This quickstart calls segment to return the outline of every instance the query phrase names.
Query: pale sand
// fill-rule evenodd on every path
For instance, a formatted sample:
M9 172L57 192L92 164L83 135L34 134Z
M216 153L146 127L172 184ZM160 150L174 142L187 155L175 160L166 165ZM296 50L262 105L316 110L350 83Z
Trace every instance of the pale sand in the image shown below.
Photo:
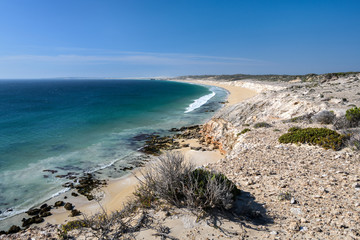
M200 84L214 86L219 87L225 89L229 92L229 95L227 101L228 101L227 105L232 105L240 102L244 100L252 97L258 94L256 91L238 86L233 85L232 82L219 81L201 80L172 80L175 81L183 82L187 83Z
M123 205L134 196L133 194L137 187L139 182L137 178L141 178L141 171L144 168L139 168L126 175L118 179L110 180L107 185L101 189L103 192L103 197L99 204L109 213L122 209ZM201 146L196 139L189 139L191 140L186 140L181 144L189 144L191 146L177 150L183 153L186 159L196 166L202 166L210 163L214 163L218 161L223 157L218 150L210 151L195 151L190 149L190 147L196 147ZM92 201L88 201L84 196L72 197L70 192L50 200L48 204L53 204L58 200L62 200L66 202L71 202L79 210L84 214L91 215L102 211L98 202ZM70 211L66 211L63 207L52 210L53 215L46 218L44 223L39 225L43 227L46 223L57 224L62 224L68 221L77 219L77 217L69 217ZM66 200L63 200L64 196L68 196Z
M109 181L107 186L102 189L104 196L100 203L105 210L109 213L121 209L126 202L133 197L133 193L138 185L138 179L134 176L141 177L140 169L136 169L131 173L121 178ZM228 101L227 105L232 105L254 96L258 93L256 91L241 87L232 85L228 82L218 82L202 80L174 80L176 81L215 86L225 89L229 92ZM218 150L210 151L194 151L188 147L178 150L184 154L185 158L192 162L195 166L202 166L219 161L223 156ZM78 210L85 214L90 215L99 212L101 209L98 202L93 201L89 202L87 199L81 196L74 198L69 193L65 195L68 197L67 201L73 203ZM70 212L61 207L61 208L53 210L53 215L46 218L46 222L54 224L61 224L67 222L67 221L77 219L68 216ZM191 139L181 143L188 143L194 147L200 146L196 139ZM50 201L52 204L60 198L55 198ZM61 200L65 196L61 195Z

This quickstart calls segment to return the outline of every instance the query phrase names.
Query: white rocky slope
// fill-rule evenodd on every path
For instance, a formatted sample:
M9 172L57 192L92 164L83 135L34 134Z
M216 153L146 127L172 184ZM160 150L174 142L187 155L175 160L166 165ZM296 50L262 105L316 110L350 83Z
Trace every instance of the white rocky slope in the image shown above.
M224 173L232 180L237 183L240 189L251 194L255 197L255 201L263 205L267 212L267 216L275 222L258 228L262 233L260 238L297 239L360 239L360 156L359 152L346 148L340 151L326 150L320 147L304 145L279 144L278 138L292 126L309 127L322 127L333 128L333 125L323 125L315 123L288 121L284 124L284 120L308 114L314 114L323 110L334 111L338 116L345 113L346 109L360 105L360 75L332 80L321 83L289 83L286 87L276 91L263 92L252 98L240 103L223 109L209 122L204 125L204 131L208 139L219 143L226 156L222 161L211 166ZM252 124L265 121L273 126L267 128L253 128ZM251 128L250 132L239 134L244 128Z

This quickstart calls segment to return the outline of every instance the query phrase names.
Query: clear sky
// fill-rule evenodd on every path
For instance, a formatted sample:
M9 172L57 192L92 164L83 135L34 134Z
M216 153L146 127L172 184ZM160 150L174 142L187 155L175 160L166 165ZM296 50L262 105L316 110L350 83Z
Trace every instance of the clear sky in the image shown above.
M256 74L298 74L349 71L360 71L360 1L338 0L175 0L0 0L0 78L90 77L134 77L173 76L195 74L233 74L237 73Z

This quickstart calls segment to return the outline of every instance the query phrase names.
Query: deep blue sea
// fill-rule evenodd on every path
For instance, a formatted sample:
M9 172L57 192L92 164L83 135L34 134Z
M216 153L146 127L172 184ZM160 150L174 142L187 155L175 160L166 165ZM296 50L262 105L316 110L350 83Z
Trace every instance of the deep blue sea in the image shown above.
M204 123L208 119L222 106L219 102L225 100L227 93L221 88L166 81L146 80L60 80L0 80L0 220L25 210L66 190L61 186L66 180L54 176L71 172L92 172L115 164L129 166L138 154L137 150L142 144L133 140L137 134L157 132L161 134L167 134L170 128ZM125 173L119 172L106 177L118 177ZM56 174L43 172L47 169L57 170Z

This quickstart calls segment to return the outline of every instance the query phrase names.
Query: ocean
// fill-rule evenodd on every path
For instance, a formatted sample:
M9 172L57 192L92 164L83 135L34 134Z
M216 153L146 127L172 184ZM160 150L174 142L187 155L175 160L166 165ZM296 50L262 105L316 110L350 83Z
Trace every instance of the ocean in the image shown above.
M204 123L222 106L221 102L226 98L227 92L221 88L176 82L152 80L108 80L102 79L82 80L51 79L53 80L0 80L0 221L8 218L67 190L61 185L68 180L54 176L71 172L78 173L99 171L115 164L122 166L132 166L139 155L138 149L144 144L134 139L140 134L149 134L155 132L159 134L169 134L168 130L172 128ZM121 171L105 171L106 178L116 178L126 174ZM56 170L56 175L43 170Z

